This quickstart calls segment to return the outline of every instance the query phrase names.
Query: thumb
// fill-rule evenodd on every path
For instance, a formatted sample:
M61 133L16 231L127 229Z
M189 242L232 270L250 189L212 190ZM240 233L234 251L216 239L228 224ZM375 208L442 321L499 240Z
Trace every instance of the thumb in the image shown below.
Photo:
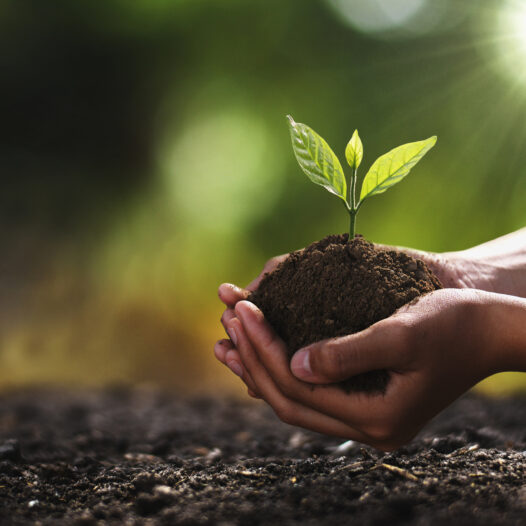
M312 383L332 383L344 380L361 373L383 369L391 369L399 365L403 357L404 344L406 337L404 325L400 324L397 318L393 317L381 321L358 333L342 337L317 342L297 351L292 358L290 366L294 375L300 379Z

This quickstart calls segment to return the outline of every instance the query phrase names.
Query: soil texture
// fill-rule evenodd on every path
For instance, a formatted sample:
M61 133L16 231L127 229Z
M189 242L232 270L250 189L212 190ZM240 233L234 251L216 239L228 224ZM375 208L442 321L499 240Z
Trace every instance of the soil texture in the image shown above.
M366 447L290 427L278 421L264 403L227 400L217 397L186 399L151 389L72 392L38 390L5 394L0 397L0 525L98 525L115 524L138 525L322 525L326 524L443 526L460 525L523 525L526 514L526 398L492 400L467 395L437 417L410 445L388 455Z
M287 345L291 357L298 349L320 340L359 332L380 320L389 317L399 308L425 293L442 288L441 283L424 262L399 251L390 251L379 249L359 235L349 242L347 234L329 236L301 250L294 252L273 271L265 276L257 289L248 299L260 308L268 321ZM357 376L343 383L347 390L370 391L385 391L389 377L387 371L378 371Z

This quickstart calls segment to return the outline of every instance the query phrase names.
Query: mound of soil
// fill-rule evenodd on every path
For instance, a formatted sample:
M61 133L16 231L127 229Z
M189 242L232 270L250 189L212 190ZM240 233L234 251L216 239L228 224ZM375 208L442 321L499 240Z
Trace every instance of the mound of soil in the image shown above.
M441 283L424 262L401 252L379 249L359 235L349 242L347 234L329 236L301 250L294 252L273 271L265 276L258 288L248 299L260 308L271 325L288 346L290 357L299 349L316 341L358 332L391 315L400 307L421 295L442 288ZM343 386L349 390L370 391L385 391L389 376L385 370L357 376L345 382Z
M229 400L217 396L190 400L151 389L122 390L73 392L35 390L1 395L0 399L0 525L88 526L105 524L150 525L265 525L322 525L326 524L443 526L522 525L526 514L526 398L492 400L468 395L438 416L409 446L388 454L281 424L264 403Z

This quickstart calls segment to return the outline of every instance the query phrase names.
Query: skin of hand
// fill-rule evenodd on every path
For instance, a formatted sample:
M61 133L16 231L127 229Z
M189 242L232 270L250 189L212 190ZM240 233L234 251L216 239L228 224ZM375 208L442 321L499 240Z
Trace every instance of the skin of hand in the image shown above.
M235 317L234 307L240 301L244 300L249 296L251 292L257 288L264 275L273 271L279 264L279 263L287 258L288 254L276 256L267 261L259 275L243 290L235 285L227 283L220 285L218 295L221 301L225 304L226 308L221 317L221 322L228 335L227 325L230 320ZM214 353L216 358L238 376L250 379L246 371L243 370L238 353L230 340L226 339L222 339L217 341L214 347ZM256 399L260 397L257 392L249 387L254 383L249 381L248 385L248 394Z
M376 245L386 250L400 250L423 260L439 278L446 288L475 288L492 292L499 292L506 293L506 289L510 280L505 277L495 277L496 273L491 271L491 265L486 264L483 257L471 257L468 251L439 254L398 247ZM244 300L249 296L250 292L256 289L265 274L275 269L278 264L286 258L288 254L274 257L267 261L259 275L244 289L228 283L223 284L219 287L218 294L221 301L225 304L226 308L221 317L221 322L225 330L227 322L235 316L233 309L237 302ZM214 349L215 356L221 362L226 365L236 374L240 377L241 371L240 356L227 338L216 342ZM249 394L254 397L258 394L249 389ZM526 228L523 234L526 238ZM495 243L500 240L497 240L489 243Z
M233 317L225 324L241 360L240 375L250 390L264 399L284 422L320 432L366 443L385 451L396 449L411 440L427 421L481 379L502 370L525 368L524 347L526 340L526 301L510 296L465 289L443 289L424 296L415 303L404 306L393 315L356 334L315 343L297 352L289 365L285 344L275 333L255 305L247 301L237 302ZM333 383L367 371L388 369L392 377L384 394L347 393Z
M396 249L405 252L414 257L422 259L433 271L441 281L445 288L471 288L522 297L526 297L526 227L517 231L463 251L442 253L435 253L415 250L402 247L378 246L388 250Z
M510 238L514 234L489 243L485 250L475 247L473 257L466 251L460 253L434 254L402 249L425 260L446 286L464 290L443 289L430 294L404 307L392 316L355 335L318 342L296 353L289 367L283 343L272 330L257 307L244 300L257 286L265 273L272 271L287 254L268 261L261 274L244 290L229 284L222 284L218 294L227 307L222 317L222 323L233 340L219 340L215 347L216 357L244 380L251 396L266 399L283 421L325 433L350 438L387 450L393 449L410 440L427 421L471 386L486 376L502 370L525 370L524 360L526 313L524 302L518 298L469 289L478 286L506 292L509 287L517 287L517 275L511 278L500 270L506 265L487 257L497 249L507 246L506 260L522 270L523 257L516 248L510 249ZM345 394L341 389L326 385L375 368L390 370L392 379L384 396L374 396L356 393ZM468 282L463 273L469 267L471 274ZM514 330L503 331L510 323ZM502 341L506 334L511 341Z

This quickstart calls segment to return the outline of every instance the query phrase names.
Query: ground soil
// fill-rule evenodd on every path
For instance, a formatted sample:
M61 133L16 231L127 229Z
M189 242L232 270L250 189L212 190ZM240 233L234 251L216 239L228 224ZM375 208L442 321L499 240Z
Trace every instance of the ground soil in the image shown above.
M357 525L523 525L526 514L526 398L492 400L468 395L437 417L409 446L388 454L281 424L263 402L242 402L215 397L187 399L150 389L72 392L38 390L6 394L0 397L0 524L85 525L108 524L149 525L270 524L296 525L350 524Z
M358 235L348 244L348 234L329 236L299 251L294 252L272 272L265 277L248 299L260 308L269 322L287 345L291 356L301 347L323 339L355 333L393 314L397 309L421 295L442 287L440 281L424 263L402 252L382 250ZM384 391L388 381L388 373L384 371L364 374L345 382L344 386L349 390L370 391Z

